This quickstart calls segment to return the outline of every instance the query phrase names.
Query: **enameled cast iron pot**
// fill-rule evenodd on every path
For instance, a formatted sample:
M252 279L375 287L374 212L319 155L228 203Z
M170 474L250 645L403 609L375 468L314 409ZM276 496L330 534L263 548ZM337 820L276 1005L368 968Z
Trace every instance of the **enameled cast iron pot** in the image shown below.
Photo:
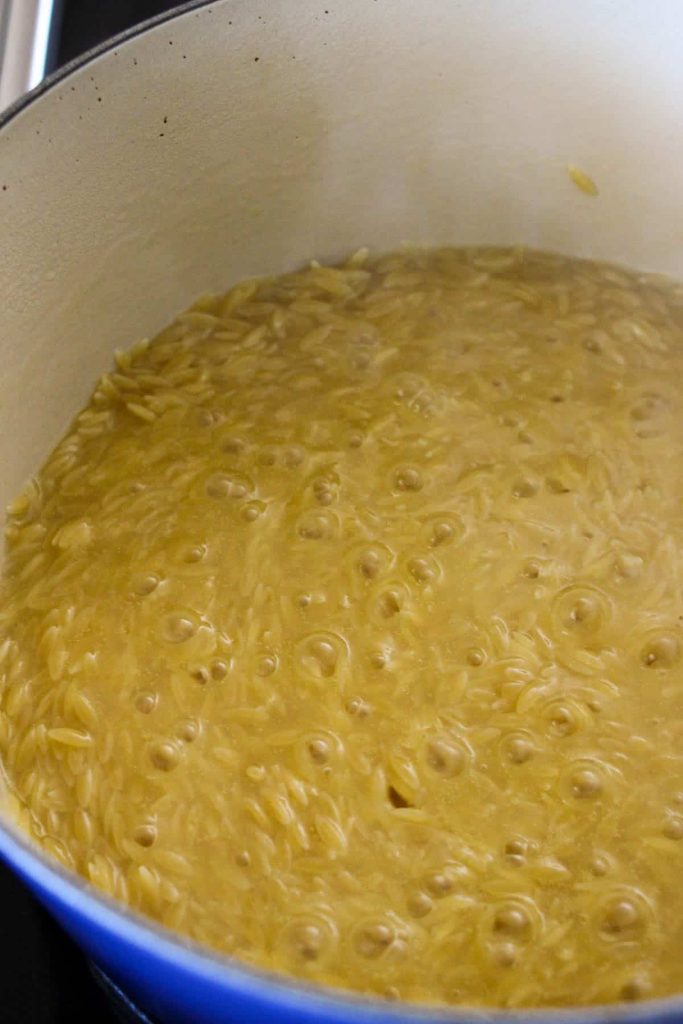
M683 59L683 4L675 0L312 0L221 0L192 3L85 56L41 86L0 118L0 292L3 310L0 343L0 501L3 505L42 461L111 359L113 350L154 332L204 290L224 289L241 276L287 270L312 257L330 260L364 244L376 250L413 243L522 243L683 276ZM582 1011L521 1013L439 1012L367 1000L277 979L185 943L98 893L32 848L5 818L0 830L0 851L92 958L160 1021L313 1024L399 1024L475 1020L564 1022L683 1021L683 999ZM575 163L596 178L601 195L590 199L569 182L566 165Z

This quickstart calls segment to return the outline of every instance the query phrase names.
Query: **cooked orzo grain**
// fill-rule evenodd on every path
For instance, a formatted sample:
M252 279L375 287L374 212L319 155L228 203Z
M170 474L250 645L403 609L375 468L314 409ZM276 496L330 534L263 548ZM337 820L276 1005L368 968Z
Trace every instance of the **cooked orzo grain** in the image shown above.
M187 935L242 959L316 981L414 1001L515 1006L584 1004L671 993L683 988L683 629L683 289L610 266L517 249L407 251L238 285L225 296L205 296L151 342L119 356L64 440L10 510L0 623L1 747L8 780L38 843L104 890Z

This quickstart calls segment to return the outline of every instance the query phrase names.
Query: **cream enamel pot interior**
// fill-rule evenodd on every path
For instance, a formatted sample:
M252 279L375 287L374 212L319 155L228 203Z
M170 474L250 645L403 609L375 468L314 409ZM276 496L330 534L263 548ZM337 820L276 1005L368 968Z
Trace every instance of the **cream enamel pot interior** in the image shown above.
M0 286L4 315L0 347L1 503L5 503L44 458L118 348L153 333L202 291L225 288L239 277L293 267L313 257L330 260L364 244L375 250L415 243L522 243L683 276L683 131L682 5L676 0L309 0L221 0L190 5L83 58L5 114L0 125ZM34 851L7 822L0 829L0 851L99 964L162 1022L388 1022L446 1020L683 1021L683 1000L562 1013L441 1013L364 1000L281 981L202 951L120 908ZM570 182L566 165L575 163L596 178L601 194L591 199Z

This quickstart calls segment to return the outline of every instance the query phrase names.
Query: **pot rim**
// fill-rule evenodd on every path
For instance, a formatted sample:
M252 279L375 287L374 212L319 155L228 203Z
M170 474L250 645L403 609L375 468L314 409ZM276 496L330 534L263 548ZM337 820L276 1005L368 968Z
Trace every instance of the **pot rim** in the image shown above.
M423 1003L393 1002L351 991L312 983L244 963L176 933L91 885L87 880L44 852L0 811L0 857L64 906L89 919L124 943L145 948L189 974L199 975L218 987L238 989L243 997L267 1003L274 1012L285 1008L305 1015L310 1020L326 1020L332 1024L345 1024L352 1019L362 1024L530 1024L603 1024L607 1021L640 1023L683 1020L683 994L632 1003L616 1003L564 1008L551 1007L504 1009L473 1006L433 1007ZM0 135L14 119L79 70L119 47L159 26L198 9L227 5L232 0L187 0L100 43L58 68L0 113ZM5 774L0 763L0 779Z
M11 121L44 94L74 73L106 53L160 25L196 9L210 6L222 0L186 0L169 9L143 21L95 45L59 67L43 78L34 88L20 96L7 107L0 111L0 132Z

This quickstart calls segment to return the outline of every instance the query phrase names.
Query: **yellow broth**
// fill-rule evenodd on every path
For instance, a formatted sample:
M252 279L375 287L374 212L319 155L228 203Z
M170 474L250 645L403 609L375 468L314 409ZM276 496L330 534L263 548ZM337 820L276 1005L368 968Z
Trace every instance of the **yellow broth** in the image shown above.
M205 296L155 339L121 355L39 473L10 509L0 620L0 751L23 824L41 846L100 888L185 935L246 961L310 980L400 999L449 1004L522 1006L587 1004L669 994L683 988L683 683L681 662L683 502L683 288L611 266L518 249L402 251L240 284L224 296Z

